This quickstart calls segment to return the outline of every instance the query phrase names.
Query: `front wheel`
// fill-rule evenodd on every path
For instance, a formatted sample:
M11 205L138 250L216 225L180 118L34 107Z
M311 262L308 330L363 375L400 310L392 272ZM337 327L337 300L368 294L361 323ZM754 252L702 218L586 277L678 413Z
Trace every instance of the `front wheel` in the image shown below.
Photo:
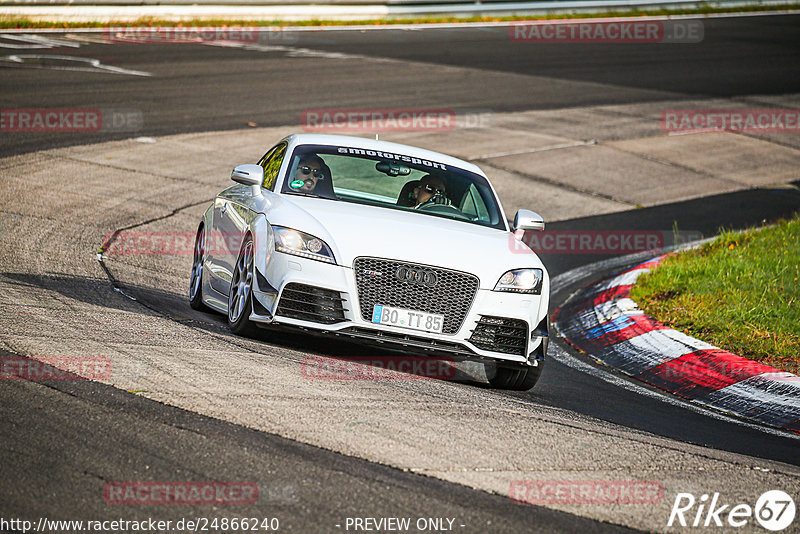
M543 365L543 361L539 361L537 366L533 367L525 365L502 366L498 363L495 375L488 380L493 387L500 389L523 391L527 391L534 387L540 377Z
M254 258L253 241L252 236L247 236L242 245L233 273L228 300L228 325L232 333L239 335L250 336L255 333L256 327L249 319L252 307L253 269Z
M194 246L193 261L190 277L189 300L190 305L192 309L203 311L208 310L202 300L202 285L204 265L205 249L205 230L202 224L198 229Z

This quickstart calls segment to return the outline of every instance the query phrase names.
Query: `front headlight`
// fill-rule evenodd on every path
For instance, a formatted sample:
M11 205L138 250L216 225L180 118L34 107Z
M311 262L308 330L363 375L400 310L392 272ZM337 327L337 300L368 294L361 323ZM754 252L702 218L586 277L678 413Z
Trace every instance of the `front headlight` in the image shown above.
M312 235L289 228L278 226L273 226L275 238L275 250L281 252L328 263L335 264L335 258L329 246L322 240Z
M527 268L508 271L500 278L493 291L500 291L531 294L541 294L543 278L543 270L536 268Z

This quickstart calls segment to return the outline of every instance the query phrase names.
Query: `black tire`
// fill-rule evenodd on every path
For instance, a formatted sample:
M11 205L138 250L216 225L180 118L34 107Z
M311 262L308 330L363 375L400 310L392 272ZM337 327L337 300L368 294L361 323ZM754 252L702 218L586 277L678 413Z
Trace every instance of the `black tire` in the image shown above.
M202 281L204 268L205 250L205 230L203 225L201 224L198 229L195 242L194 249L192 269L190 273L189 301L191 308L200 311L207 311L208 307L202 302Z
M521 391L527 391L534 387L538 381L543 367L543 361L539 361L537 367L531 367L526 365L514 366L502 366L498 365L494 376L489 379L490 384L497 389L501 389Z
M251 337L257 332L257 328L249 319L252 308L252 300L254 263L253 236L247 235L242 244L233 272L228 299L228 326L233 334Z

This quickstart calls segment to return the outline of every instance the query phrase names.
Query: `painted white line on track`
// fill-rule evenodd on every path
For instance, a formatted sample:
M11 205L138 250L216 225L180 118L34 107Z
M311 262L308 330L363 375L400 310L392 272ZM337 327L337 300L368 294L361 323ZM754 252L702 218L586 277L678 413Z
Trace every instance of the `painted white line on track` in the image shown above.
M62 39L57 39L34 34L30 35L26 34L4 34L1 38L27 44L0 43L0 47L7 48L27 49L36 48L54 48L63 47L78 48L82 45L78 43Z
M493 153L481 155L469 158L469 161L481 160L509 156L514 155L527 154L560 149L577 147L597 144L597 140L591 139L593 140L559 144L541 147L502 152Z
M100 60L92 58L70 56L54 55L28 54L19 54L0 57L0 66L23 68L55 70L90 72L101 72L148 77L152 75L147 72L128 69L103 64ZM78 64L84 64L88 66L52 65L33 63L29 63L25 60L63 61L67 63L72 62Z
M300 48L282 45L264 45L253 43L245 43L233 41L206 41L196 43L210 46L214 46L228 48L236 48L246 50L265 52L286 52L286 57L295 58L313 58L336 59L349 59L372 60L382 58L373 58L357 54L321 51L307 48ZM399 60L390 60L393 61L401 61Z
M53 47L48 45L36 44L18 44L6 43L0 42L0 48L6 48L18 50L48 49L52 49ZM5 38L11 38L10 37Z

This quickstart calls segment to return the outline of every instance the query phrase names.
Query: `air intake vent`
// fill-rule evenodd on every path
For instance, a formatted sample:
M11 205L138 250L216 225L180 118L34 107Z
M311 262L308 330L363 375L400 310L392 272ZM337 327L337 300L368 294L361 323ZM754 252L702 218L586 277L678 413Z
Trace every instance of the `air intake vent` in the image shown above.
M481 316L469 340L473 344L480 349L497 352L524 356L525 352L528 333L528 325L524 320L489 316Z
M325 324L329 324L346 321L343 305L344 300L339 292L297 283L289 283L285 287L281 295L278 307L275 315Z

